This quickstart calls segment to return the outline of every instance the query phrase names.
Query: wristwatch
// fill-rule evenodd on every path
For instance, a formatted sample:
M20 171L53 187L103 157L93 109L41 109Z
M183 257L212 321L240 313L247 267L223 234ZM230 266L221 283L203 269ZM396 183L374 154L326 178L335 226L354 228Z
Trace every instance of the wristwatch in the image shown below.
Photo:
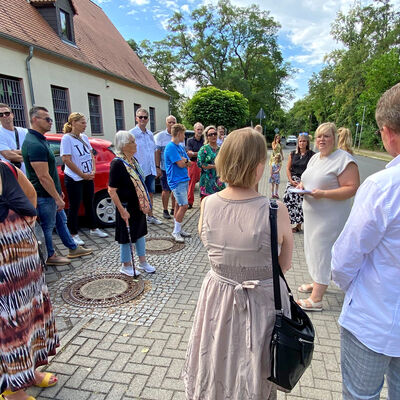
M160 166L156 166L156 168L160 168Z

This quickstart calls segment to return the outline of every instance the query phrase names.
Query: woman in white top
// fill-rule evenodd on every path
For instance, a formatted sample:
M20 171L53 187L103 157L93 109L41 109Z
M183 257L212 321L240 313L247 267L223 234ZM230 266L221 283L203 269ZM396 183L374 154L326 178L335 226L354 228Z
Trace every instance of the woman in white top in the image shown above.
M78 213L82 199L84 204L86 217L87 217L90 229L90 234L99 237L107 237L108 234L96 227L93 205L94 194L95 160L88 137L83 133L87 125L84 114L76 112L70 114L68 121L63 128L64 135L61 141L60 153L65 166L64 175L65 173L64 181L68 196L69 202L68 218L67 225L74 240L77 245L84 245L83 241L78 234Z
M308 299L297 301L304 310L311 311L322 311L322 299L331 279L331 250L333 245L343 228L351 209L351 198L355 195L360 183L358 167L355 160L349 153L336 148L336 126L332 123L323 123L316 131L316 145L319 152L312 157L301 177L301 181L298 187L312 191L304 196L303 206L304 220L304 250L309 272L313 282L309 284L303 284L297 289L303 293L311 293Z

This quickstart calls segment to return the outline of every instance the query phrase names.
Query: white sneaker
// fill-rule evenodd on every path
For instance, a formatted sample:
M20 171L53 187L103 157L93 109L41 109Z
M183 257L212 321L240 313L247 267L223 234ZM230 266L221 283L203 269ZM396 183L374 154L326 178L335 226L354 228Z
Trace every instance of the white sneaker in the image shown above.
M156 268L146 262L145 263L141 263L135 268L142 270L143 270L148 273L154 273L156 272Z
M79 237L79 234L75 234L77 235L72 235L72 238L76 245L78 246L82 246L86 243Z
M186 232L182 230L181 229L180 233L183 238L190 237L191 237L191 234Z
M134 275L134 273L133 266L131 265L126 266L122 265L120 270L120 274L121 273L128 276L133 277ZM140 274L136 267L136 276L139 276Z
M105 232L101 230L98 228L90 230L90 235L95 236L102 238L108 237L109 235Z
M181 232L175 233L173 231L172 235L174 238L176 242L184 243L185 241L183 237L181 236Z
M147 216L147 223L152 224L154 224L159 225L163 223L162 221L153 216Z

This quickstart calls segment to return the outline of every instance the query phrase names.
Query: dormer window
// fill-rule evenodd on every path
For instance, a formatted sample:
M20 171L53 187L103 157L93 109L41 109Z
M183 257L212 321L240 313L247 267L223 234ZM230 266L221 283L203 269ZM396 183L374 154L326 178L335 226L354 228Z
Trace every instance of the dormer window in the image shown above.
M68 41L71 42L73 41L72 30L71 22L71 18L69 13L61 9L60 10L60 22L61 34L63 39Z

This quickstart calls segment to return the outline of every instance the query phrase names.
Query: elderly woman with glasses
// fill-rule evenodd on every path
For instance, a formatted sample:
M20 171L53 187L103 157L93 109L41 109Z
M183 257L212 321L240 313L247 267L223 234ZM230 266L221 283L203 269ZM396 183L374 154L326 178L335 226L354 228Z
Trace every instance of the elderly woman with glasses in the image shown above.
M138 268L148 273L155 273L155 268L146 262L145 245L145 236L147 233L147 227L146 216L149 212L151 208L149 194L145 184L144 175L140 167L138 162L133 155L137 152L137 147L135 137L127 131L117 131L115 138L115 147L117 156L111 163L110 168L108 192L116 207L116 216L115 239L120 245L121 273L130 276L134 276L134 269L131 257L131 242L135 244L137 254L139 258L139 264Z
M220 147L217 144L217 130L215 126L208 126L204 131L204 145L199 149L197 164L201 168L200 185L200 195L201 199L207 196L225 189L225 184L221 182L216 172L215 161L217 155Z
M303 293L310 293L309 298L299 300L298 304L306 311L322 311L322 299L331 279L331 249L343 228L351 210L351 198L355 195L360 183L358 167L355 160L349 153L337 148L337 136L335 123L323 123L316 129L315 140L319 152L311 158L301 178L301 183L296 187L310 191L304 195L303 205L304 219L304 247L305 257L312 283L301 285L298 290Z
M314 154L314 151L310 150L310 142L308 133L300 133L297 142L297 146L296 150L291 152L288 159L286 170L288 180L283 200L284 203L288 208L290 220L292 225L296 225L292 229L293 232L300 232L303 221L303 212L302 208L303 196L299 194L292 193L290 189L295 187L299 184L302 173L306 170L309 161Z

